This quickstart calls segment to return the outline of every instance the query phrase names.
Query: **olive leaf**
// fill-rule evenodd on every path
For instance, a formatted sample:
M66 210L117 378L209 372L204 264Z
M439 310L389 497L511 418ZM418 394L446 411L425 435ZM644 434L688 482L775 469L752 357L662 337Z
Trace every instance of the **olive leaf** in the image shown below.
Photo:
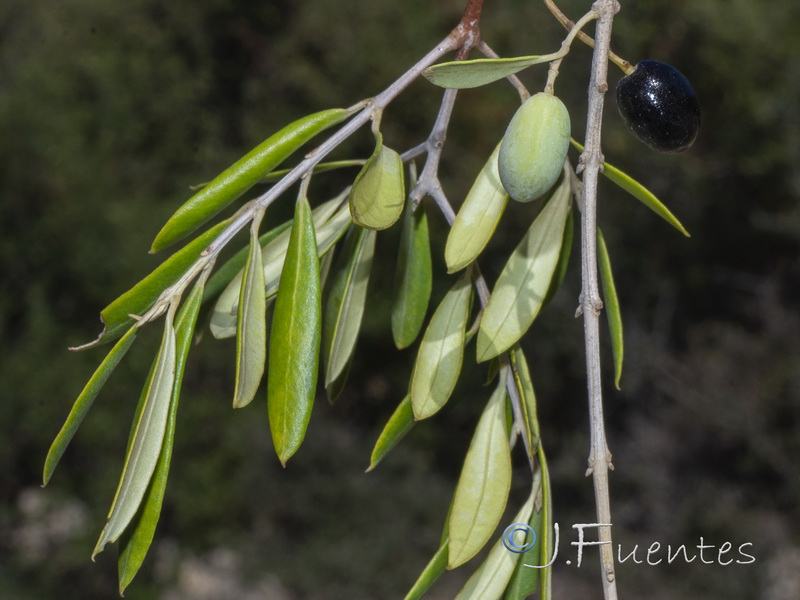
M537 591L540 586L540 571L544 570L527 566L533 562L533 566L540 566L547 563L541 563L537 560L531 561L529 556L541 557L542 540L546 538L543 526L545 511L543 504L542 483L542 470L537 467L534 476L530 501L532 502L529 519L515 518L515 523L526 522L536 537L535 540L528 540L526 535L525 542L516 542L521 548L523 543L528 544L532 543L530 549L520 555L503 596L503 600L524 600Z
M381 433L375 445L371 455L370 465L366 472L373 470L388 453L412 428L414 424L414 418L410 395L406 395L389 419Z
M483 562L471 576L454 600L497 600L501 598L512 576L519 561L520 554L508 550L501 539L496 542ZM535 492L533 490L525 503L510 523L528 523L533 509Z
M267 328L265 287L261 248L257 232L264 212L260 212L254 218L251 225L251 234L250 251L244 269L240 294L241 301L238 308L237 319L236 364L236 376L233 408L240 408L249 404L255 396L263 375L266 361Z
M151 252L156 252L179 240L213 217L255 185L266 174L277 166L313 137L322 131L341 122L351 114L347 109L330 109L306 116L288 125L267 139L224 171L182 205L170 218L157 235L152 245Z
M574 215L573 211L569 211L566 221L564 231L560 252L555 271L553 276L542 306L547 306L560 288L566 275L571 255L574 235Z
M89 348L117 338L137 322L132 315L143 315L158 299L163 291L174 283L197 261L203 250L209 246L227 226L231 222L227 220L214 226L174 253L147 276L104 308L100 314L104 329L96 340L73 349L80 350Z
M444 572L447 568L447 563L449 547L449 542L445 539L441 544L439 548L420 575L410 591L409 591L403 600L420 600Z
M494 233L508 201L508 196L499 178L498 163L499 143L483 167L458 212L448 235L445 250L445 259L449 273L453 273L467 266L477 258L486 246Z
M614 359L614 379L615 387L619 390L622 372L624 355L624 347L623 330L620 306L618 299L609 253L602 233L598 227L597 234L599 271L603 293L603 297L611 338L612 352Z
M57 465L66 449L106 381L132 345L136 337L137 328L131 327L128 331L113 347L98 367L76 400L64 424L51 445L45 461L43 477L43 486L47 485Z
M477 338L477 357L479 363L499 355L518 341L531 325L541 308L557 265L565 229L565 222L570 206L570 177L564 176L551 195L548 201L508 260L495 285L483 314Z
M173 322L173 309L171 308L165 319L164 333L152 373L143 392L143 401L135 422L119 485L109 514L108 521L101 534L93 553L92 558L102 551L107 543L116 541L135 515L147 490L158 460L163 442L175 378L176 360L176 337Z
M175 323L176 351L175 378L170 398L167 421L161 449L153 476L148 489L138 521L123 544L118 563L120 596L134 578L145 558L152 541L160 514L167 483L173 447L177 410L185 367L203 296L204 280L200 279L193 288L177 315Z
M375 249L376 231L354 228L346 239L342 257L342 264L333 280L326 309L323 333L323 347L325 351L325 383L326 389L335 382L342 384L341 377L348 366L354 351L363 316L369 279Z
M419 420L430 417L443 407L454 390L462 367L465 341L465 331L472 299L471 273L467 270L447 293L435 311L422 338L412 376L410 394L415 419Z
M319 251L321 255L327 252L346 231L351 222L348 207L342 203L347 196L346 192L318 206L312 213ZM215 303L210 322L210 328L214 338L221 339L235 335L236 325L242 278L244 274L242 269L230 281ZM289 243L290 231L284 230L269 241L262 249L262 262L264 270L265 294L268 301L277 291L280 277Z
M648 189L630 176L611 164L604 162L602 166L602 173L613 183L632 196L640 201L667 222L687 237L691 237L689 233L681 223L665 205ZM570 143L582 153L585 147L572 138Z
M398 349L406 348L412 344L420 332L427 312L432 286L432 274L430 242L427 218L424 207L421 203L415 211L411 211L410 200L403 221L394 287L391 320L393 338Z
M452 88L461 89L478 87L510 76L533 65L549 62L553 59L553 55L543 55L541 56L529 56L506 58L487 58L464 61L455 61L437 64L425 69L422 74L433 84L444 88Z
M488 541L498 524L505 509L511 482L511 461L508 434L505 415L506 393L506 371L502 368L497 386L484 410L471 441L457 486L449 520L449 553L448 568L452 569L470 560Z
M525 422L531 456L536 454L539 444L539 427L536 397L530 372L525 356L519 344L516 344L510 354L514 378L521 401L521 408Z
M318 251L310 207L306 198L302 195L297 202L294 221L280 279L280 291L277 296L270 339L267 389L269 422L277 455L284 466L303 441L313 405L317 379L321 332L321 295Z
M383 145L380 131L374 131L376 145L375 150L355 179L350 196L350 208L353 221L362 227L380 230L391 227L399 218L403 210L405 198L405 186L402 160L397 152Z

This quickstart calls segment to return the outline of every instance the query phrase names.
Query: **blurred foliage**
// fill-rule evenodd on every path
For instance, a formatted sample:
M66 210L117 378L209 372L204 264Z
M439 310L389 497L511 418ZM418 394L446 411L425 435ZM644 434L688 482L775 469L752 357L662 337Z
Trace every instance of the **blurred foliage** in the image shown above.
M0 587L9 598L43 598L63 594L105 599L115 594L115 553L88 560L117 480L130 418L159 332L148 332L110 379L46 492L37 489L45 453L76 395L101 358L102 350L72 354L63 349L95 337L99 309L158 263L146 250L166 217L188 196L187 186L208 179L286 122L318 109L349 105L380 90L449 31L459 17L464 0L387 2L356 0L156 2L6 0L0 7L0 270L5 293L0 296L0 424ZM756 565L623 566L619 577L622 595L663 600L688 596L780 600L799 597L800 546L797 453L800 448L800 354L797 341L800 280L800 119L797 115L800 5L788 0L762 4L737 0L624 2L615 24L614 49L631 61L653 57L674 64L692 81L703 105L703 130L693 150L679 156L652 154L625 132L609 94L604 135L606 158L652 187L694 234L686 240L610 185L602 187L600 218L613 260L629 348L622 393L607 393L607 422L617 470L611 478L617 542L639 544L753 541ZM434 550L459 467L487 390L478 371L434 421L419 425L375 472L364 475L373 441L403 393L414 352L396 353L388 333L392 268L377 269L351 382L336 407L317 406L307 443L293 464L282 470L272 454L263 405L230 411L234 345L206 339L194 350L183 396L170 486L152 557L126 596L132 598L325 598L392 598L411 583ZM581 330L572 317L580 287L575 263L562 290L526 339L553 479L557 520L563 525L593 520L592 486L583 477L588 446ZM518 100L510 87L500 83L463 93L455 111L442 171L449 196L457 205L504 129ZM539 2L496 0L484 8L483 37L503 56L554 50L564 34ZM391 107L383 121L387 142L399 151L421 142L433 122L441 91L419 81ZM557 82L581 138L590 50L577 45ZM481 265L492 280L530 220L530 208L516 204L508 212ZM560 564L554 581L558 598L596 592L596 570L588 563L580 570ZM443 273L444 223L433 217L434 268ZM393 265L396 231L378 241L378 262ZM367 155L371 137L367 131L345 147L350 154ZM545 69L533 69L522 77L533 90L544 85ZM589 3L565 0L561 9L575 19ZM234 577L239 588L215 588L215 575ZM198 572L206 575L206 591L191 587ZM433 299L441 298L449 281L437 280ZM353 175L333 175L331 191Z

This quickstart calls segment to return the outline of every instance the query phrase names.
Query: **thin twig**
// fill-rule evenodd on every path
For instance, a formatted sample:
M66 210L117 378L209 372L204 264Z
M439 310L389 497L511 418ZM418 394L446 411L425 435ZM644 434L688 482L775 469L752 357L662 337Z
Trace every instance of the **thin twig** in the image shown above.
M606 438L603 415L600 364L599 329L599 314L603 305L599 294L596 249L596 221L597 183L603 160L601 147L602 116L604 96L608 88L607 79L608 57L613 18L620 7L617 0L596 0L592 7L599 15L596 28L596 37L588 95L589 96L585 148L580 160L578 169L583 171L582 220L582 281L581 304L579 311L583 313L584 325L591 434L591 447L588 473L593 475L598 523L608 525L599 527L600 553L603 588L605 600L617 600L614 560L611 539L611 516L608 471L613 468Z

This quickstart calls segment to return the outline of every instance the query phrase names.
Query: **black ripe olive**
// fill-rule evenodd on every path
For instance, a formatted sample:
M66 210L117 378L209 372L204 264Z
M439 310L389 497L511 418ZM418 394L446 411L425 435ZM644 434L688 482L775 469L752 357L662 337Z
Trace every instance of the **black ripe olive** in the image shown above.
M634 72L622 78L617 84L616 93L618 109L626 125L638 139L655 150L666 152L680 152L688 149L697 136L700 124L700 109L698 100L688 80L675 68L665 63L652 60L642 60L637 64Z

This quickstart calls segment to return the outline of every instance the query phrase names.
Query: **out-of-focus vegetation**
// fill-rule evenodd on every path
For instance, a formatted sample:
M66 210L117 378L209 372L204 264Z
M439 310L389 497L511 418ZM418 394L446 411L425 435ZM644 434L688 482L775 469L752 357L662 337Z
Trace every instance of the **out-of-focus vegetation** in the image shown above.
M38 489L46 449L103 352L68 353L65 348L95 337L99 309L158 263L145 252L162 223L188 195L187 185L207 180L283 124L317 109L349 105L380 90L449 31L461 14L463 1L232 1L78 0L67 3L8 0L0 6L0 378L0 585L5 598L110 598L116 593L114 550L88 561L116 485L134 405L153 351L136 346L108 383L46 490ZM788 0L762 4L737 0L624 2L615 27L614 50L632 61L650 57L674 64L693 82L704 109L702 134L690 152L676 156L651 153L626 133L609 97L605 135L605 158L652 187L694 235L686 240L608 183L602 189L600 220L612 255L626 329L627 360L622 391L606 393L608 434L617 469L611 479L616 538L626 555L637 544L712 544L752 542L756 564L622 564L618 581L623 597L789 600L800 596L800 468L800 292L800 118L798 114L800 4ZM436 418L419 426L372 474L362 474L378 431L403 396L414 351L395 352L389 332L392 244L380 244L366 327L347 390L334 407L318 403L305 446L284 471L272 453L263 402L232 412L233 344L206 339L193 352L181 405L170 485L152 556L126 595L130 598L387 598L403 593L434 551L461 460L487 391L478 374ZM538 392L564 554L572 553L570 524L594 521L591 483L583 477L588 445L581 325L572 318L580 287L575 263L562 290L525 340ZM461 94L442 167L450 199L457 205L507 124L518 99L510 87L501 83ZM563 33L538 1L492 0L484 8L483 36L503 56L556 49ZM402 150L422 141L434 119L441 91L419 81L384 116L384 133L391 146ZM590 52L576 45L557 83L581 137ZM580 570L559 562L554 581L557 598L598 597L595 556L590 549ZM525 206L512 206L482 264L492 280L529 220ZM443 274L444 220L433 216L435 265ZM360 157L369 153L370 134L364 131L347 149ZM456 572L441 582L439 597L448 598L465 573ZM544 85L545 68L522 75L533 90ZM589 3L569 0L561 8L575 18ZM440 278L433 297L440 297L448 283Z

